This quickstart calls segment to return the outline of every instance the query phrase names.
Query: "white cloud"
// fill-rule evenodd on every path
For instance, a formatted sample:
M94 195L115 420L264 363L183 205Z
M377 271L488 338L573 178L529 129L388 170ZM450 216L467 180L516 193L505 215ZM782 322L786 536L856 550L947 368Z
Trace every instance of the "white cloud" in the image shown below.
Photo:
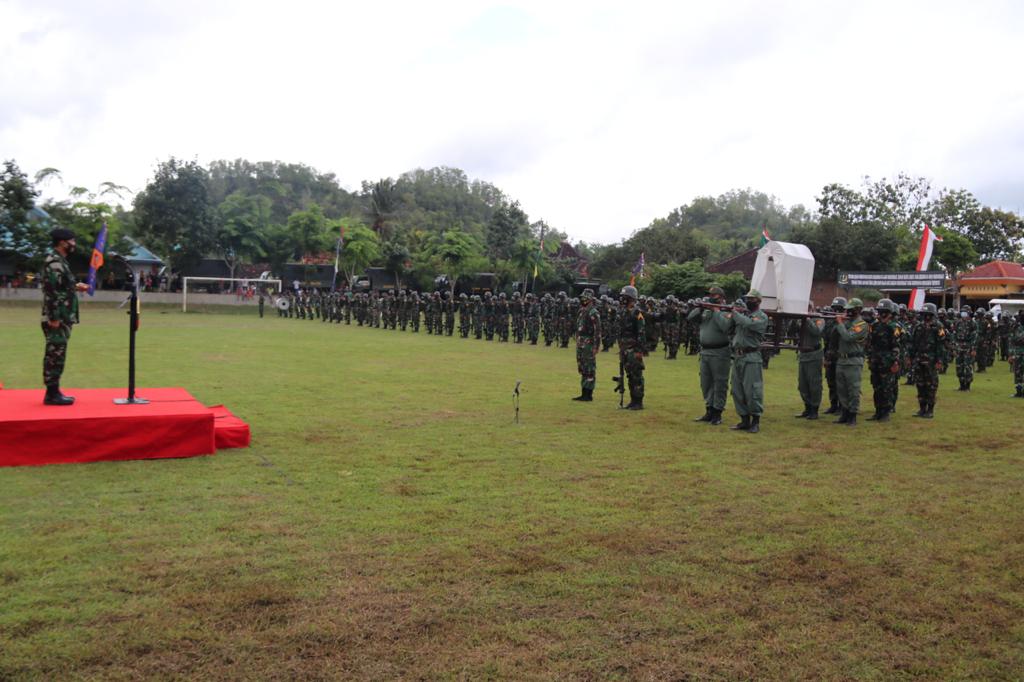
M29 171L56 165L70 183L92 186L109 179L141 189L157 161L172 155L208 162L217 158L282 159L332 171L352 190L364 179L393 176L417 166L452 165L497 185L522 202L530 215L586 240L614 241L694 197L749 186L809 205L822 184L907 171L980 192L993 187L993 201L1011 201L1024 140L1017 128L1024 110L1024 89L1014 70L1022 61L1021 12L1012 3L834 2L728 3L445 3L327 4L313 2L135 3L110 1L103 3L0 3L0 86L5 94L0 116L0 151Z

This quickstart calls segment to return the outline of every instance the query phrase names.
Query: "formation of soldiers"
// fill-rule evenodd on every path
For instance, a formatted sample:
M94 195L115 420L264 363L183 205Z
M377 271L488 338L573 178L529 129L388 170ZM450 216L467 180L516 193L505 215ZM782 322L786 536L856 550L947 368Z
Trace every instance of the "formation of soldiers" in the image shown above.
M733 429L757 433L763 406L763 372L775 351L766 340L776 335L798 350L798 389L805 409L796 417L817 420L827 385L828 407L821 413L838 415L834 423L856 426L859 412L863 366L868 365L874 411L868 420L889 421L896 408L901 378L917 389L919 409L914 417L933 418L939 379L954 362L960 391L969 391L975 374L993 366L997 356L1012 363L1017 397L1024 398L1024 313L996 318L983 308L939 309L929 302L916 312L885 298L869 309L858 299L836 298L830 307L813 311L776 332L772 319L759 310L760 295L755 291L728 305L720 288L713 287L706 298L683 301L671 295L661 299L642 296L630 285L615 298L586 291L577 299L562 293L541 296L484 292L480 294L420 293L412 291L352 292L289 291L275 302L279 317L406 331L436 335L566 348L575 340L582 391L576 400L592 401L598 353L618 346L620 365L620 392L630 391L629 409L644 409L644 359L661 346L666 360L675 360L680 352L700 356L700 376L706 411L697 421L720 425L731 378L732 397L741 421Z
M496 341L567 348L574 338L577 318L581 307L579 298L571 298L564 292L539 296L484 292L480 294L452 296L449 292L435 292L428 294L405 290L361 293L343 292L321 292L315 289L284 292L275 303L279 317L349 324L418 333L422 327L427 334L464 337ZM695 355L700 350L697 324L685 318L693 304L670 296L662 299L640 296L637 300L637 307L647 320L643 353L655 352L662 342L666 359L676 359L679 350ZM608 295L602 295L594 301L605 332L600 350L607 352L617 344L616 321L624 307L620 301Z

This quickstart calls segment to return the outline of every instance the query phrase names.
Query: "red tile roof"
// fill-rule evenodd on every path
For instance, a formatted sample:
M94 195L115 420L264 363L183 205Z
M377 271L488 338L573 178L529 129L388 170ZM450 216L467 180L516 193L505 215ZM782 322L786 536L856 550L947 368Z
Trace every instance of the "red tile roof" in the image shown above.
M961 280L978 279L993 279L1024 280L1024 266L1013 262L997 260L984 264L961 276Z

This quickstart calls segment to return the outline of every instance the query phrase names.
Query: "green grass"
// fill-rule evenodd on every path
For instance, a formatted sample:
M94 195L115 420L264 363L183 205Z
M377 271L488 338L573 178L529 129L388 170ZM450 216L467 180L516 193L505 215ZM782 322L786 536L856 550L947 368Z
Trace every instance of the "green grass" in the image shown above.
M695 358L648 358L646 411L618 411L612 381L614 354L600 354L598 398L590 405L567 400L579 391L573 351L436 337L242 314L188 314L148 307L138 336L140 386L184 386L206 404L223 403L253 426L253 447L190 459L0 469L0 679L145 678L589 678L708 679L767 678L1019 678L1024 670L1024 474L1020 427L1024 401L1014 401L1006 364L979 376L971 394L956 393L954 374L944 375L934 422L913 419L913 388L904 387L893 423L852 429L791 419L800 408L792 354L774 360L766 374L766 414L757 437L691 422L702 412ZM72 336L65 387L124 385L127 325L123 311L91 307ZM37 307L0 305L0 379L7 388L40 388L42 344ZM511 389L523 380L521 424L512 424Z

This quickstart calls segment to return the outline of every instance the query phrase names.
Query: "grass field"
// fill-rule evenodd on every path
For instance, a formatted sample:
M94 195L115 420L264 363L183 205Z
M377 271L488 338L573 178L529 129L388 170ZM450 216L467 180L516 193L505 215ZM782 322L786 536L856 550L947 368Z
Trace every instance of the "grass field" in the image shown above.
M500 344L238 314L188 314L150 307L144 314L139 340L140 386L183 386L208 404L223 403L253 426L253 447L190 459L0 469L0 679L143 678L259 679L392 678L460 679L1021 678L1024 674L1024 401L1011 401L1012 382L1004 363L979 377L971 394L956 393L953 372L943 378L934 422L915 419L913 388L905 387L893 422L853 429L791 418L800 409L792 354L774 360L766 374L766 414L756 437L691 422L702 411L695 358L648 359L646 411L618 411L612 381L614 354L599 356L599 389L594 404L570 402L579 391L573 350ZM88 308L72 339L64 387L124 385L127 324L122 310ZM0 305L0 379L7 388L40 388L42 345L37 306ZM511 390L523 380L521 424L512 424Z

